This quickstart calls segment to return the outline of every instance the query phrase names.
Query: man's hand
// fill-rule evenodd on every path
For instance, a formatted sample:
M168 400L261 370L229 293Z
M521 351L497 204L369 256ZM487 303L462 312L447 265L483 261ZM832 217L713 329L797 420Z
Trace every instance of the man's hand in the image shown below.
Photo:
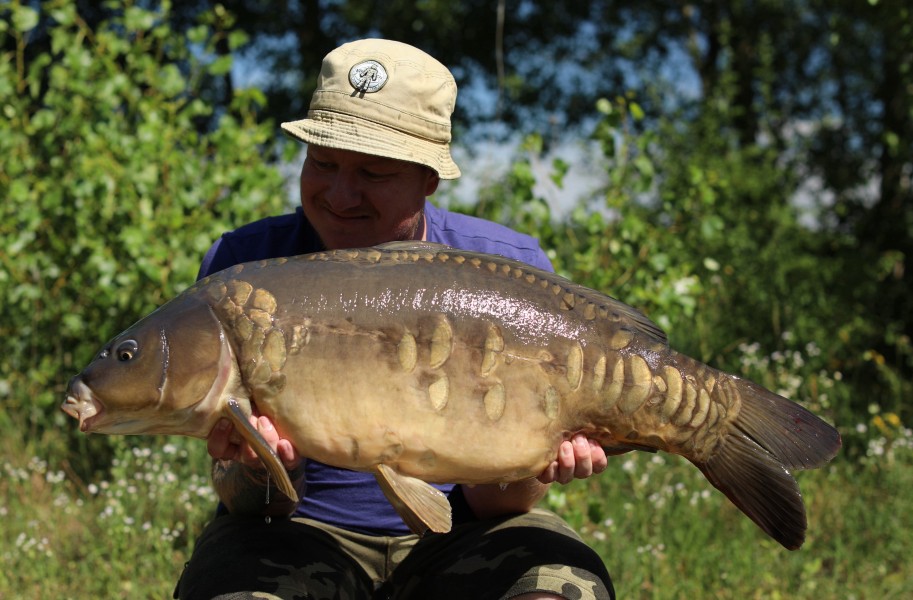
M295 511L297 503L281 494L274 495L269 503L264 502L270 496L266 490L268 479L264 465L248 443L238 436L229 420L221 419L207 438L207 450L213 458L212 480L214 488L223 504L234 514L277 516L284 517ZM293 480L293 484L300 489L303 482L303 461L289 440L281 438L268 417L251 415L250 422L277 454Z
M537 478L541 483L546 484L555 482L566 484L575 479L582 479L600 473L606 469L608 462L605 452L600 445L582 434L577 434L571 440L567 440L561 443L557 458Z
M247 442L235 434L234 429L230 421L224 418L219 420L207 439L207 446L208 452L212 458L225 461L237 461L246 466L253 469L263 469L262 462ZM291 471L300 465L302 458L289 440L280 437L278 432L268 417L250 415L250 422L259 432L264 439L277 454L285 467Z

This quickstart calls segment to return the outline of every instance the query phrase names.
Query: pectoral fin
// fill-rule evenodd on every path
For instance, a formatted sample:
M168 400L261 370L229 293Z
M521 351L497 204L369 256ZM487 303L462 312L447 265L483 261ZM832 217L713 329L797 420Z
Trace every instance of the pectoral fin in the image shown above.
M297 492L290 479L288 473L278 456L253 425L249 422L248 417L235 399L230 399L227 404L228 410L225 411L225 415L233 424L237 432L246 440L263 463L270 475L275 480L279 490L290 499L297 502L298 498Z
M413 533L421 535L428 529L438 533L450 532L451 527L451 508L448 500L444 494L426 482L419 479L400 474L388 465L379 464L373 472L386 497Z
M639 451L651 453L656 453L658 448L632 443L620 442L616 442L611 444L602 444L603 450L607 456L615 456L627 453L633 451Z

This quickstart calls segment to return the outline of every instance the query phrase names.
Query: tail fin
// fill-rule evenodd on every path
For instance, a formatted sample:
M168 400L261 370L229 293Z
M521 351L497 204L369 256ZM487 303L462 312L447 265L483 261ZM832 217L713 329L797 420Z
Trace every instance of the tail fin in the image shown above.
M733 378L742 399L740 411L734 423L734 429L723 441L712 457L704 463L696 465L713 485L720 490L741 510L769 535L790 550L798 549L804 541L807 524L801 493L790 471L821 467L835 456L841 445L839 432L804 408L749 381Z

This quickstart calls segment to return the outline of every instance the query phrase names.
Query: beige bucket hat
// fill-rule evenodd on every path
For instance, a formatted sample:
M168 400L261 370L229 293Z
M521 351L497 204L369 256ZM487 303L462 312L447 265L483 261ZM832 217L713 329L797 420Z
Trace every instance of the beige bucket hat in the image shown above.
M435 170L441 179L455 179L461 174L450 153L451 129L450 118L455 106L457 89L453 76L443 64L421 50L403 43L381 39L365 39L345 44L327 54L323 61L317 84L306 118L281 124L281 128L291 136L306 143L386 157L425 165Z

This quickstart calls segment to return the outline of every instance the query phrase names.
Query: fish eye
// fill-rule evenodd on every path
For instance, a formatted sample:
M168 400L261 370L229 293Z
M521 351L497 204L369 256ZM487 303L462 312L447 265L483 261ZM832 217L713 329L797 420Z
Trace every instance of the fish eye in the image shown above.
M131 339L132 340L127 340L119 344L115 352L115 355L118 361L123 362L127 362L133 359L138 352L138 345L136 341Z

